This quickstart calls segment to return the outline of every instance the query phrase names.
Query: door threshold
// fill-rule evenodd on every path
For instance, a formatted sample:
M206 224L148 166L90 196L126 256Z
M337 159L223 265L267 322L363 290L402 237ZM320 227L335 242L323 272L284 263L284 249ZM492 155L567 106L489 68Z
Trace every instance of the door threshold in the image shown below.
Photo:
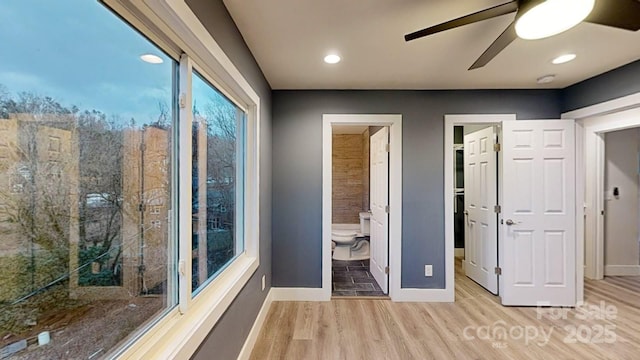
M391 299L388 295L376 296L335 296L331 295L331 300L391 300Z

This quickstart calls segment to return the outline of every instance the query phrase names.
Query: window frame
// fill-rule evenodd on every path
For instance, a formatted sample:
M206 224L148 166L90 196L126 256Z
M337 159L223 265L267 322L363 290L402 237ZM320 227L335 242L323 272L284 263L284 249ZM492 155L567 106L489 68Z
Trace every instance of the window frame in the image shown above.
M124 359L151 358L189 358L197 349L260 265L259 257L260 121L260 98L194 14L184 0L102 0L108 7L170 55L180 59L179 64L178 88L179 100L178 119L174 123L178 133L173 151L179 150L173 179L176 186L172 191L182 200L175 204L171 216L172 234L178 238L173 244L177 249L176 266L169 266L170 276L178 276L178 304L151 321L148 325L137 330L128 347L119 350L112 356ZM192 229L191 212L192 181L179 181L191 177L191 127L193 119L191 86L194 67L198 73L246 114L244 186L244 251L192 298L191 279L191 233Z
M201 294L202 290L206 287L240 256L245 253L245 234L247 230L245 225L245 218L247 214L245 195L245 190L248 185L246 180L247 162L245 154L248 152L248 144L246 140L246 134L248 130L248 122L244 120L242 126L237 128L241 130L236 142L235 156L236 164L242 165L239 173L240 168L236 168L236 177L240 182L234 180L234 187L236 210L242 210L235 212L235 217L236 225L233 230L235 239L241 238L241 241L236 241L236 246L234 249L234 256L218 270L215 273L208 277L206 281L196 289L191 288L191 296L195 298ZM217 91L230 102L243 112L245 120L248 118L248 111L235 101L227 97L219 89L219 85L215 84L210 76L204 74L202 69L198 64L191 62L191 69L188 73L180 74L181 78L185 76L190 76L192 83L194 71L201 77L205 84L211 87ZM206 151L202 154L198 154L198 161L207 162L208 153ZM191 112L193 107L193 99L186 104L191 104L187 110ZM224 211L220 211L226 213L228 209L223 207ZM204 227L208 229L208 224L206 221ZM241 204L241 209L237 208L237 204ZM189 159L193 159L190 152ZM238 148L239 143L243 148ZM189 150L194 149L190 145ZM192 261L188 264L192 267ZM191 246L188 251L191 253ZM193 274L192 269L188 270ZM206 134L204 141L206 141Z

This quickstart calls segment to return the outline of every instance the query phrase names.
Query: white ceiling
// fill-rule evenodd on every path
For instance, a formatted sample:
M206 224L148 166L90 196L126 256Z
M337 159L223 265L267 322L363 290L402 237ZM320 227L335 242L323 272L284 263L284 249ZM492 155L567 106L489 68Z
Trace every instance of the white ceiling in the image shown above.
M270 84L273 89L478 89L501 88L562 88L636 60L640 59L640 31L632 32L583 22L565 33L546 39L530 41L517 39L482 69L467 71L469 67L507 26L514 17L515 13L454 29L410 42L405 42L403 36L410 32L503 3L508 0L350 0L223 0ZM567 64L553 65L549 62L555 56L572 51L578 55L577 59ZM344 59L336 65L324 64L323 57L331 51L338 53ZM556 81L539 86L535 79L548 74L556 74Z

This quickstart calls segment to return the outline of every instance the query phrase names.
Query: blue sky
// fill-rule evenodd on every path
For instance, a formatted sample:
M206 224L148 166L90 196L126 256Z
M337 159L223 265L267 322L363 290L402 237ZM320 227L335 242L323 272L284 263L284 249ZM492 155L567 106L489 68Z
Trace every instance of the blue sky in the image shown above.
M133 117L137 124L148 123L157 119L159 102L171 104L172 60L146 39L96 1L88 0L0 0L0 7L0 83L14 96L19 92L26 91L53 98L64 106L75 105L82 110L99 110L107 114L120 116L126 122ZM212 90L194 89L194 97L199 105L221 95ZM149 64L141 60L140 55L152 52L165 60L162 64Z

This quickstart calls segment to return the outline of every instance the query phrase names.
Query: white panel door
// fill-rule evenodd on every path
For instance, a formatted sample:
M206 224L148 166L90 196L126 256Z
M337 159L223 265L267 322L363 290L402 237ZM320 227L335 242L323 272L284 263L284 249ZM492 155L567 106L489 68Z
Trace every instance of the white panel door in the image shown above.
M494 149L495 138L493 126L464 136L465 218L465 260L464 268L467 276L494 294L498 294L498 276L494 273L497 265L498 248L497 237L497 215L494 208L497 204L497 158Z
M370 220L370 272L385 293L388 293L388 276L385 270L388 266L388 229L389 217L386 209L389 203L389 191L388 187L389 169L389 155L386 149L389 142L389 127L384 127L371 136L370 149L370 206L372 214Z
M503 185L504 197L501 229L504 234L500 249L500 261L502 269L501 284L501 298L504 305L534 306L538 305L571 306L576 304L575 253L576 246L575 231L575 153L574 122L569 120L532 120L528 121L512 121L503 123Z

